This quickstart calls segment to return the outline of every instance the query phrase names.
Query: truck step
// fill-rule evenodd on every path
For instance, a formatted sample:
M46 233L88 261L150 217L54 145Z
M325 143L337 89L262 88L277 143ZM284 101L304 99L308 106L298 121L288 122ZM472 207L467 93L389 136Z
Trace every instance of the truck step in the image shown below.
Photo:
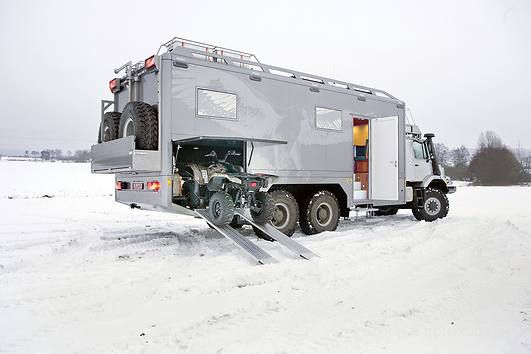
M250 241L229 225L225 226L218 226L212 223L209 219L208 212L204 209L200 210L196 209L195 212L221 234L230 240L234 243L260 264L273 264L278 262L278 261L262 249Z
M259 224L255 222L250 214L249 210L236 209L236 213L239 215L252 225L254 226L275 240L280 244L299 256L305 259L309 259L315 257L319 256L305 247L279 231L270 224Z
M375 211L376 213L379 209L372 207L360 208L362 207L356 207L354 210L356 214L355 218L357 219L360 212L362 213L364 212L366 217L369 218L370 218L375 215Z

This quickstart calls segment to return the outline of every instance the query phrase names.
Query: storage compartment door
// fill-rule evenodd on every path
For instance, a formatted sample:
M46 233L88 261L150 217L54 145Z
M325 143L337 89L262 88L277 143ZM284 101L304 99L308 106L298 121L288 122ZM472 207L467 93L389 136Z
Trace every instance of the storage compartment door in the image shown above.
M399 197L398 158L398 136L399 132L398 125L398 116L393 116L383 118L371 119L369 128L370 132L369 145L370 143L369 157L370 199L374 200L391 201L398 201Z

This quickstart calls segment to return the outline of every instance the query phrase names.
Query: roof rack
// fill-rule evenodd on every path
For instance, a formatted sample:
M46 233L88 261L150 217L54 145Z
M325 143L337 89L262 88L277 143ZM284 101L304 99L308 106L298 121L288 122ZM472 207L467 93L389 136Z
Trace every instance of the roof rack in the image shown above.
M180 38L175 36L174 38L160 46L157 54L157 56L164 47L169 52L174 52L194 58L238 67L279 76L310 82L314 87L327 86L336 89L344 89L363 95L372 95L389 99L398 100L398 99L385 91L378 89L314 75L274 66L260 63L254 54L244 52Z
M254 62L259 63L257 57L253 54L241 51L217 46L196 41L186 39L178 37L175 37L167 42L162 44L157 52L157 56L163 47L169 52L173 51L174 48L179 47L193 49L201 51L208 53L220 54L222 56L226 56L232 58L245 60Z

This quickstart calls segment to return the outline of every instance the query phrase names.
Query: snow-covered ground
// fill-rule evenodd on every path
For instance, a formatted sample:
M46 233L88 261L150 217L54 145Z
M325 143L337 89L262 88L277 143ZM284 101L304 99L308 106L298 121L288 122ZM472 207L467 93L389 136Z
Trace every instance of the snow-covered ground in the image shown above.
M450 197L451 209L448 218L432 223L416 222L406 210L395 216L341 222L337 232L306 237L299 232L294 235L298 241L320 255L318 259L307 261L296 258L277 244L258 240L258 244L281 261L276 265L256 266L227 240L208 228L201 220L168 214L132 210L113 201L113 176L92 176L88 164L74 164L0 161L0 353L119 353L123 352L172 353L302 353L325 352L362 353L531 353L531 187L463 187ZM255 241L250 229L243 231Z

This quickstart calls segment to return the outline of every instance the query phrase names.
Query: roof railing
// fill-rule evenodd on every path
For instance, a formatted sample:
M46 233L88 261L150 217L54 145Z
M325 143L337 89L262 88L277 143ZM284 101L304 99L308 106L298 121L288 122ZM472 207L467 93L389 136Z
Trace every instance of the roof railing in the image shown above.
M255 55L253 54L241 51L213 45L191 40L186 39L178 37L175 37L167 42L162 44L157 52L158 55L162 48L166 48L167 51L170 52L177 47L192 49L198 50L207 53L213 53L222 55L237 59L237 58L259 63L259 61Z
M397 98L382 90L323 77L304 73L261 63L254 54L186 39L178 37L175 37L170 40L162 44L157 51L157 56L164 47L167 52L176 52L194 58L238 67L266 73L286 78L297 79L312 83L312 85L319 87L319 85L329 86L338 89L350 90L358 93L388 98L397 100Z

